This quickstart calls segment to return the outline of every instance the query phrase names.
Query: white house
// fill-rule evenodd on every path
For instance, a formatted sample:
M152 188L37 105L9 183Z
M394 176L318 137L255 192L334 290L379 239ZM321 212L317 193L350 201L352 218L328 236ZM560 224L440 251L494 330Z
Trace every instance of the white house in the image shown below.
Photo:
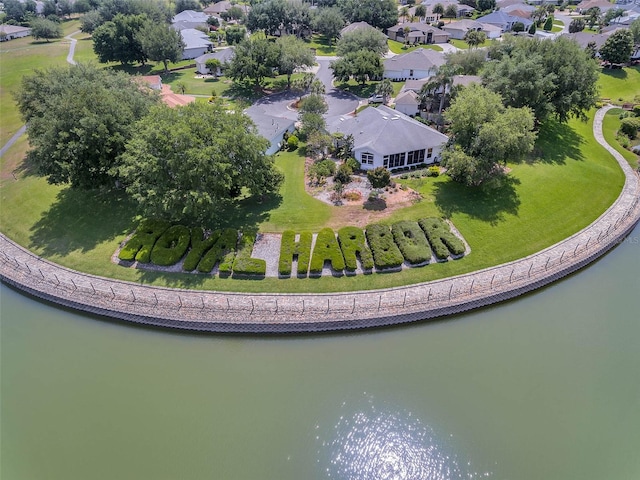
M367 170L382 166L391 170L423 164L431 164L438 161L443 147L448 140L447 136L400 112L382 105L376 108L370 107L363 110L355 116L345 116L341 117L329 127L332 132L340 132L345 135L352 135L354 140L353 155L361 164L362 169Z
M483 25L477 21L466 19L457 21L446 24L440 28L448 33L449 33L451 38L456 39L463 39L467 32L471 30L482 31L483 29Z
M420 48L408 53L395 56L384 60L384 69L383 78L400 81L400 80L417 79L425 78L434 74L440 66L446 63L444 56L440 53L433 50Z
M234 47L229 47L223 49L217 50L211 53L208 53L200 56L195 59L196 65L196 71L201 74L204 75L210 74L209 70L206 66L206 62L211 59L218 59L222 65L222 66L218 68L217 76L221 75L224 68L224 64L228 63L233 57L234 53Z
M29 36L31 33L31 29L27 27L23 27L19 26L3 24L4 25L0 25L0 41L6 41L18 38Z
M182 55L182 59L194 59L201 56L210 51L211 51L213 44L209 39L208 35L200 30L192 29L185 29L180 31L185 47Z
M405 90L399 94L396 98L395 103L395 110L409 116L416 116L419 112L420 101L418 95L415 91L411 90Z
M172 18L172 23L176 29L181 30L187 28L195 28L199 26L208 27L207 21L210 16L203 12L199 12L191 10L184 10Z
M500 28L504 32L508 32L512 30L513 26L517 23L522 23L525 31L529 29L533 22L529 19L508 14L500 10L498 10L477 19L480 23L493 25Z

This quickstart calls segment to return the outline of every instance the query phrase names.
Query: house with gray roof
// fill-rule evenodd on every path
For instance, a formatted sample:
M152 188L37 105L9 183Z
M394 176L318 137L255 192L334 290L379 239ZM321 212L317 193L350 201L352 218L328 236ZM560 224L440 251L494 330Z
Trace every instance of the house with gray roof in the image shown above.
M234 55L234 47L229 47L214 51L214 52L205 54L200 56L195 59L196 65L196 71L203 75L212 74L206 66L206 62L211 59L216 59L220 61L221 65L216 73L218 76L221 75L223 70L226 63L230 62Z
M399 81L402 80L426 78L434 74L440 66L446 63L443 53L428 49L419 48L409 53L394 56L384 60L384 69L383 78Z
M362 169L367 170L382 166L391 170L423 164L431 164L439 160L442 149L448 140L447 136L400 112L382 105L376 108L372 107L364 109L355 116L342 116L328 128L333 132L340 132L346 135L352 135L354 140L353 155L361 164Z
M477 21L481 23L493 25L501 29L503 33L511 31L515 23L523 23L525 31L529 29L533 22L529 19L506 13L500 10L499 10L478 18Z
M28 27L17 26L15 25L2 24L0 27L0 41L6 41L14 39L19 38L25 37L31 34L31 29Z
M411 90L405 90L398 94L395 100L395 110L409 116L414 116L418 114L420 110L420 100L419 96L415 91Z
M446 24L442 26L442 30L443 30L450 34L450 37L454 39L463 39L467 32L471 30L482 31L483 29L483 25L475 20L464 19L464 20L457 21Z
M180 31L187 29L206 28L208 31L209 27L207 21L210 16L202 12L198 12L191 10L185 10L176 15L172 19L172 27L177 30Z
M347 33L350 33L356 30L367 29L372 29L377 30L377 29L366 22L362 21L360 22L355 22L348 25L343 28L340 32L341 36Z
M423 23L414 22L398 24L387 29L387 36L392 40L413 45L418 44L428 44L447 43L450 35L443 30ZM408 36L408 41L405 42L405 36ZM404 32L406 28L409 32Z
M194 59L203 55L211 50L213 45L207 34L199 30L193 29L185 29L180 31L182 39L185 45L182 56L182 59Z

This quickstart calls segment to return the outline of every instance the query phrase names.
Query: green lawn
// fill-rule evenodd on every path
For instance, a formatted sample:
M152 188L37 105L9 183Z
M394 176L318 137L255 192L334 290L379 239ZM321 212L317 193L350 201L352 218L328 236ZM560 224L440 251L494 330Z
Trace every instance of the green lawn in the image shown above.
M600 91L600 97L604 99L609 99L613 104L632 103L640 103L640 66L634 66L621 69L613 69L603 68L599 77L598 84Z
M562 31L562 30L564 27L564 22L563 22L559 20L554 20L553 23L551 32L555 33L558 32Z
M622 147L618 142L616 138L616 132L618 131L621 121L619 117L620 113L624 110L620 109L613 109L608 111L603 122L603 131L606 141L622 154L633 169L638 168L639 162L639 157L632 152Z
M314 48L316 51L316 55L321 56L332 56L336 55L335 48L335 42L331 45L325 36L319 34L315 34L309 39L305 40L309 47L310 48Z
M379 81L368 81L363 84L361 84L352 79L347 82L336 84L337 88L347 91L361 98L367 98L373 95L375 92L376 87ZM392 96L394 97L398 94L405 82L392 81L393 88L393 92Z
M407 46L400 42L393 40L388 40L389 49L394 53L399 54L407 53L416 49L419 48L429 49L437 51L442 51L443 49L439 45L433 44L424 44L412 46Z
M463 40L455 39L450 39L450 43L456 47L456 48L463 49L468 49L470 48L468 44L468 43ZM490 46L493 42L493 40L487 39L484 43L478 46L479 47L485 47Z

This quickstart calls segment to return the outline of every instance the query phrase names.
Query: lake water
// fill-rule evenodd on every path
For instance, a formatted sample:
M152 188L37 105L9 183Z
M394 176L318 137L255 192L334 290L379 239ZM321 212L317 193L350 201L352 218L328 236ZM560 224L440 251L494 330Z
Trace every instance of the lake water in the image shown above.
M349 480L409 479L584 480L638 480L640 476L640 226L624 243L589 268L542 291L505 304L441 321L380 330L319 336L254 337L189 334L141 328L81 315L42 303L1 286L1 458L0 477L4 480L146 479Z

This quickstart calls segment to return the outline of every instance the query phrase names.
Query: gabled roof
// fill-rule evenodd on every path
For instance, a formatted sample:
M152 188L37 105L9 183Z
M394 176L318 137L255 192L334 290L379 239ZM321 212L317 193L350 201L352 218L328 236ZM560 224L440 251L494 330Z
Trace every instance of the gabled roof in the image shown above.
M210 15L219 14L227 11L231 8L232 4L231 2L224 0L219 2L211 4L202 11L206 14Z
M505 25L512 24L516 22L522 22L525 26L529 26L533 23L531 21L525 18L514 15L509 14L499 10L478 18L477 21L482 23L497 24Z
M516 4L509 5L505 7L504 7L500 9L506 13L513 14L514 11L519 11L526 12L530 14L536 10L536 9L537 8L532 5L520 3L516 3Z
M366 22L362 21L360 22L355 22L348 25L343 28L340 32L341 36L347 33L354 32L352 31L363 29L372 29L377 30L377 29Z
M5 33L8 35L14 34L16 33L29 32L31 31L30 27L25 27L6 24L2 24L1 26L0 24L0 31Z
M453 78L453 85L467 86L473 83L481 84L483 79L479 76L473 75L455 75Z
M174 16L171 23L184 22L201 22L206 23L209 17L210 16L203 12L198 12L191 10L185 10Z
M234 55L234 46L226 48L214 51L215 52L205 54L195 59L196 63L206 63L207 60L212 59L217 59L223 64L230 61Z
M605 43L605 41L608 39L612 32L603 33L599 34L595 34L586 32L575 32L573 33L567 33L562 35L565 36L576 41L580 46L580 47L585 48L590 42L594 42L597 50Z
M439 67L445 63L446 63L444 56L436 51L428 49L419 48L417 49L405 54L397 55L388 59L384 60L384 69L391 71L400 71L408 69L421 70L428 70Z
M338 131L348 135L353 135L354 141L354 148L366 148L383 155L418 150L441 145L449 140L447 136L399 112L383 105L376 108L370 107L363 110L353 117L341 117L339 121L332 125L332 131Z
M417 92L419 92L422 88L428 82L431 77L420 79L408 79L405 83L400 92L411 90Z
M467 19L463 19L463 20L452 22L443 26L443 30L454 30L467 31L473 29L477 30L478 29L482 29L482 25L476 21Z
M584 0L576 6L579 10L585 11L591 8L596 7L600 8L601 11L605 11L609 9L618 6L613 4L606 0Z
M427 24L416 22L406 23L398 24L387 29L388 32L395 32L404 31L404 28L408 27L410 30L410 32L420 32L427 33L431 32L437 34L446 35L450 35L446 32L436 27Z
M415 91L411 90L405 90L396 97L395 103L398 105L419 105L420 103L419 96Z
M185 29L180 31L183 40L185 44L185 49L198 48L207 47L213 44L212 43L204 32L196 29Z

